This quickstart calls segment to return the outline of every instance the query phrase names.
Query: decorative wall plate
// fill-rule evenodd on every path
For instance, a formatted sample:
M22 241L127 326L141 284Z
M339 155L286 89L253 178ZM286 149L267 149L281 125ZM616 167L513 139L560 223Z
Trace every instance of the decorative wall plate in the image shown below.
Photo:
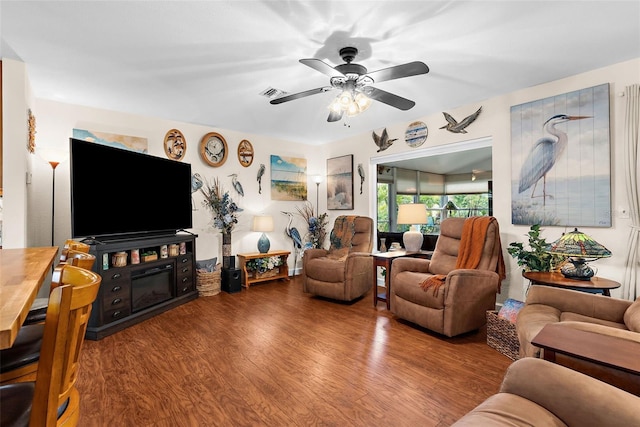
M239 162L243 167L247 167L251 165L253 161L254 155L254 150L252 144L247 140L243 140L239 143L237 153Z
M30 108L28 111L28 132L29 130L27 149L29 153L33 154L35 151L35 144L36 124L36 120Z
M408 145L413 148L419 147L426 141L428 134L428 129L425 123L418 121L411 123L407 128L405 132L405 140Z
M226 160L228 153L228 146L226 141L223 136L215 132L210 132L203 136L200 142L199 151L202 158L209 166L218 167L223 165Z
M174 160L178 160L178 161L183 159L187 149L186 140L182 132L176 129L172 129L167 132L164 141L164 149L166 154L168 158Z

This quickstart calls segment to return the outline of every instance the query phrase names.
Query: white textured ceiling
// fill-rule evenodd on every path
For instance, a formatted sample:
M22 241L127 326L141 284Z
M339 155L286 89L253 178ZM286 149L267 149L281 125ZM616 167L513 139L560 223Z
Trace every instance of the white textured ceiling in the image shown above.
M640 2L634 1L245 1L1 1L0 6L1 57L25 61L35 97L234 130L312 144L323 143L374 130L391 123L402 122L481 101L494 96L640 57ZM355 61L372 71L413 61L423 61L432 69L428 74L379 83L376 87L415 101L416 107L405 112L377 102L366 112L345 122L327 123L327 106L337 92L318 94L275 106L259 94L269 86L292 93L328 85L328 77L298 62L302 58L317 58L333 65L341 64L338 49L352 45L361 50Z

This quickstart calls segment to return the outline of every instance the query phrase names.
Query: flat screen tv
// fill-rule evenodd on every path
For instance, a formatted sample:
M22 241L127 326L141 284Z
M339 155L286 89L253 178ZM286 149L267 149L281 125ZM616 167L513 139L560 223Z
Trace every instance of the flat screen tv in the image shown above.
M96 143L70 138L71 225L73 238L92 238L96 239L123 238L130 236L171 234L178 230L192 228L191 175L191 168L190 164Z

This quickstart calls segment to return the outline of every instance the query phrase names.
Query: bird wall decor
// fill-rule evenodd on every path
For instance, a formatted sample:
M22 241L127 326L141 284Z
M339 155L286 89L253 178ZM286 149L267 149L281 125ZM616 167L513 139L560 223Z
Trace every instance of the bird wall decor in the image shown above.
M397 138L389 139L388 134L385 127L379 137L373 130L372 136L375 143L378 147L377 153L383 151L390 147Z
M476 112L468 116L458 123L449 113L443 112L444 117L448 123L439 129L445 129L453 133L466 133L468 132L464 129L476 120L481 112L482 108L481 106Z
M365 172L362 164L360 162L357 167L358 173L360 177L360 194L362 194L363 190L363 185L365 178Z
M294 252L294 262L293 266L295 275L295 270L297 263L298 252L302 249L302 239L300 233L296 227L292 227L293 215L291 212L281 211L281 213L288 216L289 218L287 226L285 228L285 234L292 240Z
M197 173L196 173L192 175L191 180L191 189L192 197L191 195L192 205L192 210L196 211L197 209L194 202L193 197L193 193L197 192L199 189L203 187L204 181L202 177Z
M238 180L237 177L237 173L236 175L235 173L228 176L232 177L232 184L234 188L239 195L244 197L244 193L243 188L241 184Z
M262 190L261 184L262 178L264 174L266 169L264 164L260 164L257 174L257 180L259 187L259 194L261 194L261 190Z
M545 205L547 197L553 197L546 194L546 175L552 169L558 158L566 148L568 141L567 133L555 127L558 125L570 121L591 118L591 116L571 116L564 114L558 114L549 118L543 125L545 132L554 136L556 139L545 136L536 141L522 164L520 172L518 193L522 193L532 186L531 198L538 197L543 197L543 205ZM542 177L543 183L543 187L542 196L535 196L535 192L537 184Z

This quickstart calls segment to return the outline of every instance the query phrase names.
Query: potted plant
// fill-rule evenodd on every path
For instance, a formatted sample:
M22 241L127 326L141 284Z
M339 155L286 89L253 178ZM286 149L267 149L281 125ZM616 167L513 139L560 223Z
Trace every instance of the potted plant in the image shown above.
M248 272L252 272L255 278L260 278L271 277L275 276L279 272L278 267L283 264L281 256L271 256L269 257L257 258L248 260L246 263L246 269Z
M523 243L519 242L514 242L510 243L507 251L516 260L518 265L524 267L524 271L540 271L542 272L553 271L559 267L566 258L550 254L547 250L549 244L541 235L540 224L535 224L530 227L528 234L528 241L529 249L525 248Z

